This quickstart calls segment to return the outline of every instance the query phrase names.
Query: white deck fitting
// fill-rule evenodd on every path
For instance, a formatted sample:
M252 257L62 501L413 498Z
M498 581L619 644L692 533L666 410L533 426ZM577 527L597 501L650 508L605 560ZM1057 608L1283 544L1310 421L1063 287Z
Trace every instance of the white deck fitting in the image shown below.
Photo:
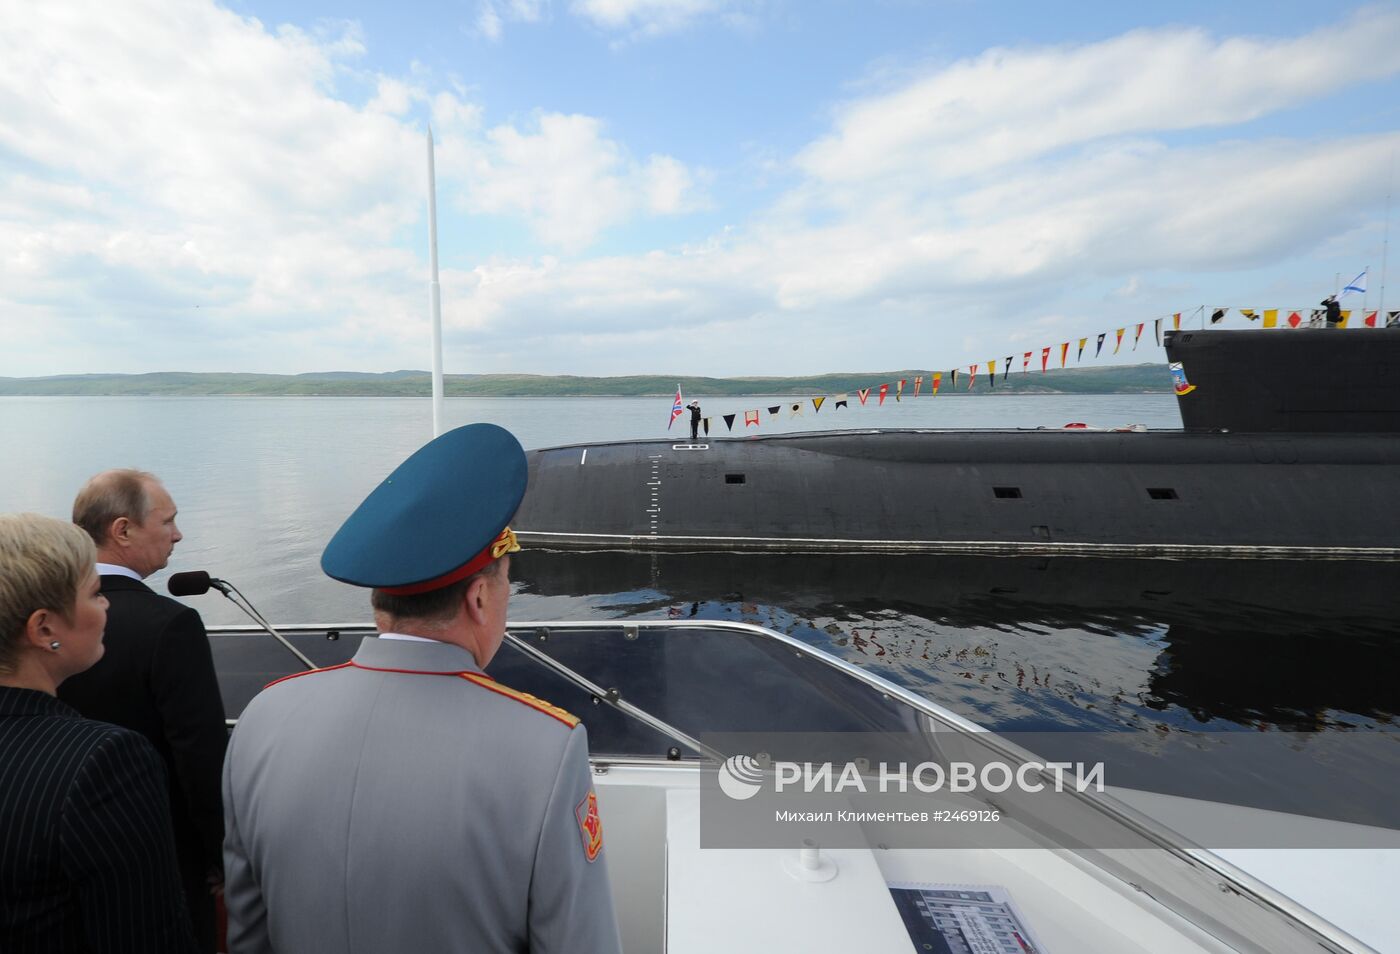
M910 940L871 850L845 849L821 850L839 869L830 881L811 883L795 879L784 870L783 859L797 857L797 849L701 849L700 844L700 791L673 789L667 792L668 954L769 954L776 951L829 952L903 952L910 949Z

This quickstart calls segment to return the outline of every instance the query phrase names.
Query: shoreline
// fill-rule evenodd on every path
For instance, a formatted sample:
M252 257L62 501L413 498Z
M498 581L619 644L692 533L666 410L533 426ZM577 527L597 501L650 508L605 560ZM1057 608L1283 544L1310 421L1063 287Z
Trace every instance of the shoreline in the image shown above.
M699 399L828 395L848 393L854 401L859 390L889 384L892 399L899 379L908 381L902 398L913 399L914 380L921 375L926 383L931 373L925 369L777 377L665 377L658 375L591 377L508 374L448 375L444 381L445 397L565 397L672 398L678 385L687 396ZM402 397L430 397L432 381L426 372L400 371L381 374L328 372L287 375L204 372L162 372L143 374L101 374L14 378L0 377L0 397L80 396L85 397L152 396ZM1001 375L993 388L982 375L969 391L965 371L952 386L946 371L938 396L1171 394L1171 375L1162 363L1105 367L1056 369L1050 371ZM926 386L917 397L933 397Z

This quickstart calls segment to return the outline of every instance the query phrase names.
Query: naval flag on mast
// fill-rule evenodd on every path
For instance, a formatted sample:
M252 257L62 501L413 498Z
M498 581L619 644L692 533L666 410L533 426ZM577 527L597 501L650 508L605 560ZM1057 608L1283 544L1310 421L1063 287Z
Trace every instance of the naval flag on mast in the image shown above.
M670 419L668 423L668 431L676 419L684 413L681 386L678 384L677 390L673 402L673 406L671 410Z
M1346 285L1338 296L1339 300L1349 294L1354 293L1360 293L1364 294L1366 291L1366 281L1368 269L1363 269L1363 272Z

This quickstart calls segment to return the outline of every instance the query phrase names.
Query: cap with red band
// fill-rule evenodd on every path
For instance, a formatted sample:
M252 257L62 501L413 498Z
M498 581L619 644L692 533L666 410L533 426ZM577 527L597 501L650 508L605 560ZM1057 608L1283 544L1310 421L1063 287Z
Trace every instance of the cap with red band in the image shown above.
M403 586L390 586L378 587L385 593L396 596L414 595L438 589L467 578L506 554L516 552L521 549L512 530L507 526L491 545L462 566L439 577L421 583Z
M507 525L523 498L527 480L526 458L518 441L507 431L492 424L474 424L448 431L414 453L369 494L336 533L323 552L321 567L330 577L357 586L380 589L394 596L426 593L464 579L502 557L521 548Z

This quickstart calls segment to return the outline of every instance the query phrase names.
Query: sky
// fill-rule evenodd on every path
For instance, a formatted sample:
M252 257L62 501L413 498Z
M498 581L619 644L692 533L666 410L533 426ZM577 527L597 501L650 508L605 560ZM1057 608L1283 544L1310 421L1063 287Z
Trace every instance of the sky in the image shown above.
M458 0L448 3L237 0L0 0L0 376L166 371L387 371L431 366L425 133L435 136L445 371L452 373L787 375L961 366L1202 307L1307 308L1367 268L1367 292L1347 304L1376 308L1389 267L1388 235L1400 132L1400 3L1058 4L933 0ZM1161 351L1123 350L1120 361L1161 360ZM1400 261L1385 300L1400 308Z

